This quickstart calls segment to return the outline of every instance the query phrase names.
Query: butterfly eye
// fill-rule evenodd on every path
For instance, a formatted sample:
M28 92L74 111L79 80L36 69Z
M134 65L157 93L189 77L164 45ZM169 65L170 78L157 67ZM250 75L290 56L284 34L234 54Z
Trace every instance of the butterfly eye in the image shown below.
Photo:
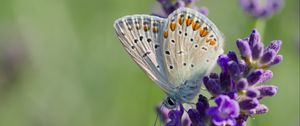
M174 106L175 104L174 100L172 98L168 97L167 102L170 106Z

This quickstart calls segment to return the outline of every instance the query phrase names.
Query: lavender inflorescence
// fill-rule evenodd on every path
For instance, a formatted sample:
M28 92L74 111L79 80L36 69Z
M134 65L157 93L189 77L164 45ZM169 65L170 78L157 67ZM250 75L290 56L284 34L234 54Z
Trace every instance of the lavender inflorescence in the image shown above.
M183 7L187 7L197 10L201 13L205 15L208 15L208 9L205 7L200 7L200 8L196 6L195 5L195 4L197 0L157 0L157 1L159 4L159 10L161 11L157 11L153 12L153 16L154 15L161 17L165 17L164 18L168 16L171 13L177 9Z
M261 104L260 101L265 97L272 97L277 93L278 87L273 85L264 85L265 82L273 77L273 73L268 68L281 62L283 59L282 55L278 55L282 42L279 40L274 40L265 48L263 43L261 42L259 33L255 28L248 38L238 39L236 42L241 58L238 58L237 54L233 51L230 51L226 54L219 55L217 62L221 69L221 73L211 73L210 75L203 77L204 86L211 95L216 105L210 105L207 97L200 95L196 104L196 108L192 108L187 111L188 116L184 116L184 107L180 106L179 110L160 111L160 115L164 115L164 121L167 126L224 126L222 125L231 126L245 126L247 120L250 116L267 113L268 109L266 105Z
M258 18L264 18L269 17L271 16L282 8L283 4L283 0L239 0L240 4L241 7L246 11L252 15L253 17Z

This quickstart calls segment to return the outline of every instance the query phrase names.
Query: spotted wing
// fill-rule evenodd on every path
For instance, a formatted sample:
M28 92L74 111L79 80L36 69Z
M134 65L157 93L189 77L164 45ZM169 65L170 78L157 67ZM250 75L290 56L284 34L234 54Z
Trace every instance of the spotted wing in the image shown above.
M132 16L127 16L119 19L115 21L114 26L117 34L123 46L137 64L144 70L146 74L162 88L165 92L169 93L174 88L168 82L166 76L164 72L164 65L162 60L161 47L161 41L163 30L165 23L165 19L160 18L155 16L143 15L134 15Z
M187 80L198 80L212 68L219 54L223 53L223 36L215 25L205 16L194 10L186 8L180 8L169 15L164 30L162 50L165 67L165 72L167 76L169 81L176 86L183 84Z

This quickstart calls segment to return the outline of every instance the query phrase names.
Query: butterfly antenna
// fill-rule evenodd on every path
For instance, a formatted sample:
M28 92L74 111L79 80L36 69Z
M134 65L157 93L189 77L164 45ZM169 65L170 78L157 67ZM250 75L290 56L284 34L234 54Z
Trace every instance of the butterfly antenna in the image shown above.
M157 111L156 118L154 124L154 126L156 126L156 123L158 119L158 116L159 112L158 112ZM159 111L161 110L163 105L162 103L160 107L159 106Z

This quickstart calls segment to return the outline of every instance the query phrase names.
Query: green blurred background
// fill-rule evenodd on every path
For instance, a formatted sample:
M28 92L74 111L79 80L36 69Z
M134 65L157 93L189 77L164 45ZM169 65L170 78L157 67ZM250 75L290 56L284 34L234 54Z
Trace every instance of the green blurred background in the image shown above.
M150 13L155 0L46 0L1 0L0 5L0 126L125 126L135 126L152 125L155 119L154 107L164 96L163 92L154 84L130 58L123 49L115 34L112 26L115 19L126 15L140 13ZM280 64L273 67L274 78L267 83L279 86L279 92L275 97L263 99L263 103L269 106L270 110L267 114L254 117L251 122L251 126L299 126L299 0L285 0L284 8L268 20L263 40L265 44L275 39L283 39L283 46L281 52L285 60ZM246 37L254 26L254 19L239 8L237 0L202 0L196 4L209 8L210 12L209 16L226 36L226 43L225 50L236 50L235 39Z

